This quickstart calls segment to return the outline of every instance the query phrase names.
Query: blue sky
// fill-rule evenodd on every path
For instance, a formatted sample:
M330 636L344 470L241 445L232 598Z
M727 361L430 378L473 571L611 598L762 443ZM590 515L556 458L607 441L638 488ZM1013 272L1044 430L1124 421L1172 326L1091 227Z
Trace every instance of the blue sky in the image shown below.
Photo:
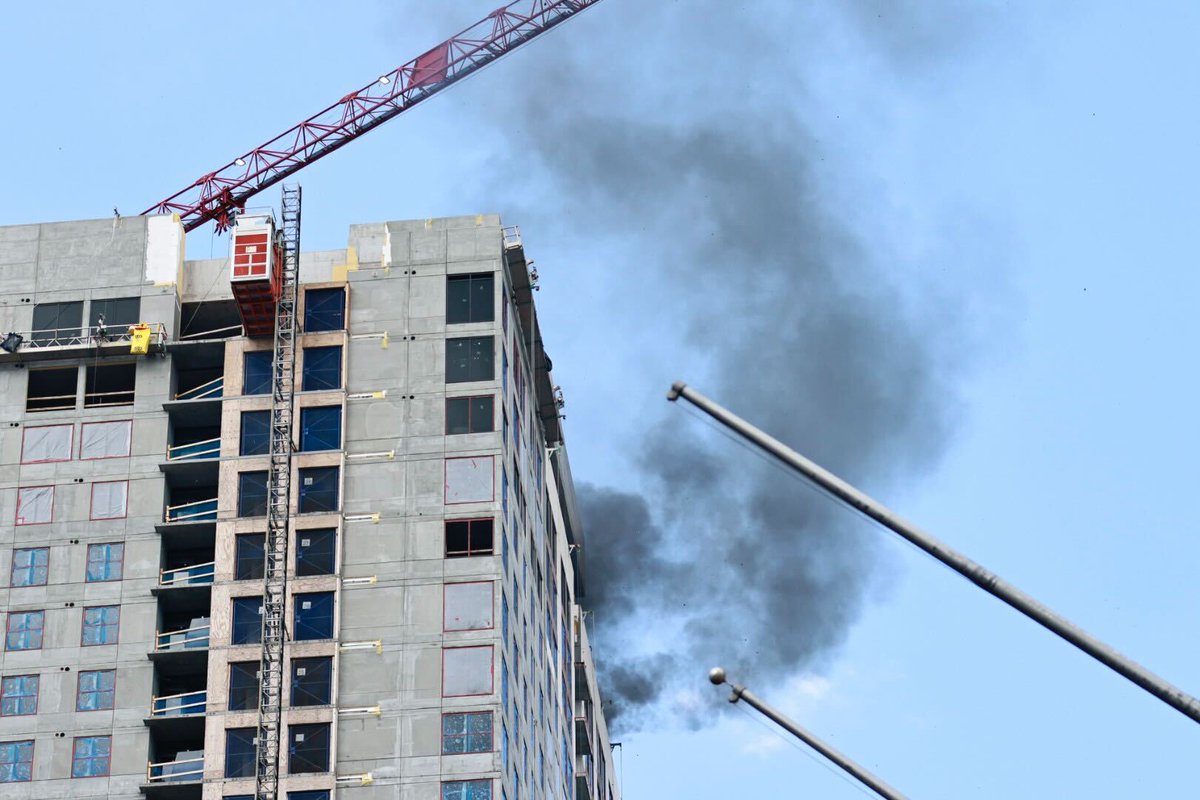
M646 461L670 461L672 448L643 452L649 428L686 438L705 426L661 399L672 379L685 378L736 410L756 409L755 385L719 396L722 344L697 331L711 315L755 325L754 270L688 272L695 250L673 247L707 223L713 204L640 182L637 193L680 201L669 215L633 196L612 211L612 188L582 185L586 157L640 164L639 131L687 132L709 123L739 147L794 134L823 217L852 244L848 279L878 309L886 302L938 368L932 410L945 430L933 444L909 436L896 446L894 466L863 470L865 490L1191 693L1199 692L1196 477L1196 240L1199 119L1193 97L1200 61L1193 43L1200 10L1194 4L1042 3L721 2L665 3L607 0L536 44L305 171L305 249L342 248L349 223L496 211L520 226L542 276L541 321L568 402L566 427L576 478L641 493ZM0 59L9 122L0 159L0 223L101 217L141 210L491 10L495 3L465 0L426 7L417 3L270 3L220 8L64 3L21 6L6 13L12 36ZM846 518L838 523L870 546L871 574L838 641L793 670L751 687L912 797L1168 797L1188 792L1198 732L1193 724L883 531ZM651 724L621 734L627 797L730 797L733 793L852 798L861 792L740 712L723 715L724 694L704 681L709 662L678 674ZM759 467L753 455L718 438L710 450L731 482ZM204 228L189 237L189 257L221 255L226 245ZM564 117L596 136L590 142L546 140ZM676 558L701 570L715 553L676 551ZM761 195L752 182L727 200L752 207ZM798 408L815 402L802 388L782 399ZM780 629L810 622L781 617Z

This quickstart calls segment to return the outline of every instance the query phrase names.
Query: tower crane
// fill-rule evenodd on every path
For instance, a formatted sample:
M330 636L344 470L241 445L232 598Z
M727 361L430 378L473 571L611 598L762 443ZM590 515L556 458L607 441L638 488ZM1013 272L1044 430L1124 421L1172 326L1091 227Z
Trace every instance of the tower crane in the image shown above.
M277 230L271 217L239 217L249 198L461 80L590 7L601 0L516 0L488 14L485 18L283 132L147 209L143 214L177 214L186 232L212 220L220 232L234 226L231 278L247 336L274 334L268 485L268 524L265 545L259 697L256 736L255 800L278 799L288 551L289 542L297 280L299 263L300 187L283 187L281 229Z

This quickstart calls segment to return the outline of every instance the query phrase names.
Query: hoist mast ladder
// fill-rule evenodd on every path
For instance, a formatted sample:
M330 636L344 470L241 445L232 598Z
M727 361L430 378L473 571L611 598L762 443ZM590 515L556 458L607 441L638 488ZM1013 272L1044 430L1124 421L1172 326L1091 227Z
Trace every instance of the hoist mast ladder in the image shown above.
M284 679L284 646L286 638L286 600L289 542L297 320L296 314L301 218L301 188L283 186L281 208L282 269L276 308L273 346L270 457L268 477L268 521L265 544L259 698L256 740L256 800L277 800L281 738L281 713Z

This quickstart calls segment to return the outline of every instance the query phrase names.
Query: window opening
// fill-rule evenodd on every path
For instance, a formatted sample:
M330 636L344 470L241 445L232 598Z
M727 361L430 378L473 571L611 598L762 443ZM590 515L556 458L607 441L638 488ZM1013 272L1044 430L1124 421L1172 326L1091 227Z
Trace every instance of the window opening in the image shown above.
M345 326L345 290L342 286L337 288L310 289L305 292L305 309L303 330L307 333L342 330Z
M458 781L452 781L442 782L441 800L492 800L492 782L489 778L484 780Z
M10 581L11 587L25 587L46 585L48 578L48 570L49 548L24 548L14 550Z
M229 664L229 696L228 707L229 711L246 710L257 710L258 706L260 686L258 661L238 662Z
M225 766L225 778L253 778L255 774L256 744L256 729L252 728L226 729Z
M117 643L119 631L119 605L84 608L81 641L82 646L93 646Z
M328 450L336 450L341 448L341 428L342 410L340 406L308 407L301 410L300 450L306 452Z
M269 394L271 390L272 364L272 351L248 351L243 354L243 395Z
M457 631L489 629L493 626L494 587L492 582L469 582L444 584L443 622L445 631Z
M105 776L109 775L111 754L111 736L96 736L94 737L76 737L74 743L72 770L72 778L79 778Z
M305 348L303 352L302 391L328 390L341 388L341 376L342 346L334 346Z
M491 712L443 713L442 724L442 754L461 754L491 752L493 748L493 716Z
M299 513L333 512L338 510L339 467L312 467L300 469L298 475L300 484L299 491Z
M303 706L326 705L331 703L332 657L292 659L292 683L291 706Z
M451 435L494 431L494 398L491 394L486 396L446 398L446 434Z
M72 443L74 426L70 424L26 427L23 434L21 464L61 461L71 460Z
M114 581L122 579L123 569L124 543L102 543L88 545L85 578L86 582Z
M253 644L261 643L263 603L262 597L241 597L232 599L232 619L230 641L232 645Z
M37 675L6 676L0 682L0 716L16 716L36 714L38 705L39 679Z
M267 512L267 471L253 471L239 473L238 517L250 517L265 516Z
M296 564L296 577L302 577L334 574L335 569L336 551L336 529L310 529L297 531Z
M140 297L123 297L97 300L93 299L90 304L89 315L89 324L94 331L102 326L109 330L117 332L124 332L127 327L141 322L140 315Z
M80 459L98 459L129 456L131 450L132 420L110 422L84 423L81 427L81 436Z
M494 273L476 273L478 274L452 275L447 277L447 296L446 319L447 324L453 324L494 321Z
M328 771L330 758L330 726L327 722L317 724L289 725L289 753L288 770L289 774L319 773Z
M76 711L84 711L108 710L114 708L115 682L115 670L80 671L78 679Z
M119 519L127 516L128 481L97 482L92 484L91 501L91 520L114 519Z
M23 782L31 780L34 743L32 739L20 741L0 742L0 782Z
M292 633L294 641L332 639L333 635L333 626L334 596L331 592L297 594L293 596L293 628Z
M492 672L493 650L491 646L443 648L443 697L464 696L490 694L493 690Z
M83 305L81 301L58 303L39 303L34 306L33 315L33 329L31 339L42 346L52 346L71 343L67 340L82 336L82 317Z
M36 650L42 647L44 623L44 611L10 612L7 619L5 649L9 651L30 650Z
M494 337L490 336L473 337L452 338L446 339L446 383L494 380Z
M265 534L261 533L240 534L235 537L235 580L254 580L263 578L265 566Z
M243 456L268 454L270 445L270 410L258 410L242 412L241 417L239 454Z
M77 367L38 369L28 371L26 410L30 412L74 409L76 405L76 397L79 371Z
M132 405L135 397L136 364L131 362L120 364L95 364L85 367L85 384L84 407L98 407Z
M478 519L474 520L446 520L445 525L445 557L463 557L479 555L491 555L493 551L493 535L494 521L490 519Z

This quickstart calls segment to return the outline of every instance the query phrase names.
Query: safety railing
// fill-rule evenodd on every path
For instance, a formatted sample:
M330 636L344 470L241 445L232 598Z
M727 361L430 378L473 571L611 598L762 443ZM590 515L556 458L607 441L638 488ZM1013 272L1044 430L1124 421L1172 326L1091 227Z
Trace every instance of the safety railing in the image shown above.
M167 447L167 461L195 460L219 457L220 452L220 436L206 440Z
M135 397L135 393L133 388L104 392L84 392L84 406L88 408L112 406L118 406L133 405Z
M519 227L514 225L502 227L503 245L505 249L513 249L522 247L522 240Z
M200 522L215 521L217 517L218 500L214 498L210 500L196 501L173 506L168 505L165 510L165 522Z
M160 652L208 648L211 627L210 623L185 629L155 633L155 651Z
M207 694L205 690L196 691L171 695L152 697L151 717L159 717L201 715L206 712L206 704Z
M27 399L26 410L30 412L41 411L68 410L75 408L77 399L75 393L59 395L30 395Z
M224 377L220 376L209 381L176 394L174 399L179 400L212 399L223 397L223 389Z
M133 343L132 324L121 324L86 328L78 327L24 331L14 332L16 339L9 335L9 341L13 341L13 352L18 349L33 349L87 347L109 343ZM161 323L149 323L151 344L159 344L166 341L167 335L165 325Z
M150 762L147 768L147 783L159 783L193 781L199 781L203 779L204 765L204 758L202 756L197 758L178 759L173 761L156 763Z
M160 576L159 585L163 587L173 587L212 584L215 571L215 562L205 563L167 570L160 570Z

